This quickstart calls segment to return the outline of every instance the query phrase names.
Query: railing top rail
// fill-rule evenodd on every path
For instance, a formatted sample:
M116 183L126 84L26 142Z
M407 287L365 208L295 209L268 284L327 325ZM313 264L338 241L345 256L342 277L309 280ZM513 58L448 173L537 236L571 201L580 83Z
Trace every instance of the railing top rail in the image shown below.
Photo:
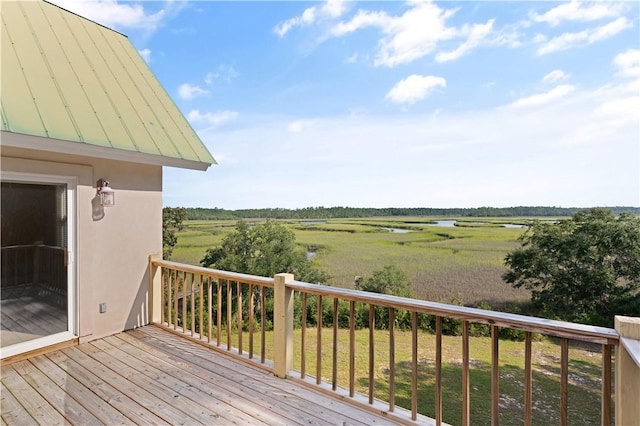
M36 248L34 247L42 248L46 248L64 250L64 247L57 246L53 246L42 244L28 244L24 245L20 245L4 246L0 247L1 250L15 249L26 248Z
M213 278L239 282L243 283L259 285L265 287L273 288L274 284L274 278L263 277L252 275L232 272L196 266L190 265L164 260L151 260L152 265L172 269L178 270L183 272L199 274Z
M388 295L369 292L294 281L287 284L288 287L301 292L372 304L385 307L415 311L421 313L441 316L534 332L552 336L597 343L618 345L619 335L617 331L610 328L587 325L528 316L480 309Z
M5 250L12 249L29 248L36 247L36 246L32 244L27 244L29 245L20 245L4 246L0 247L0 249Z

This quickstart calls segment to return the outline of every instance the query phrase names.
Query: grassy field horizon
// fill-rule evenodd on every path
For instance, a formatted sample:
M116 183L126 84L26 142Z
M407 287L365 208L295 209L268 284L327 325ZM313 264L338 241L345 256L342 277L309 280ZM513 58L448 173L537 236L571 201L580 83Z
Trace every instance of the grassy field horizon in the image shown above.
M294 231L299 249L308 253L314 266L330 275L328 285L345 288L352 288L356 276L366 277L385 265L394 264L405 272L412 284L415 297L427 300L476 306L485 301L498 309L510 304L529 301L530 295L526 290L514 289L500 278L506 270L504 259L507 253L520 245L518 238L526 229L525 225L533 220L553 220L549 218L474 218L403 216L366 218L302 220L277 220ZM219 245L225 236L235 229L236 220L214 220L210 221L186 221L184 230L178 233L178 242L171 260L198 266L207 249ZM246 219L250 223L259 223L264 219Z

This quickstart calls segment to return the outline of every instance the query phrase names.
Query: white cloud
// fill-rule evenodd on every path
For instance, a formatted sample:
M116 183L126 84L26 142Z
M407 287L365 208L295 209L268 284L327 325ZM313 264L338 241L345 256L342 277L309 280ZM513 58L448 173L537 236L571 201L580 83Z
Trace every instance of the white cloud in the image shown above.
M617 55L614 59L614 63L618 70L617 75L624 77L640 78L640 49L630 49L626 51Z
M509 107L514 108L533 108L548 105L562 98L575 91L575 87L571 85L559 85L546 92L533 95L519 99L510 104Z
M561 70L554 70L544 76L542 80L543 83L548 84L566 80L570 78L570 75Z
M328 0L320 6L315 6L305 9L301 15L291 18L280 23L273 30L279 37L283 37L292 29L297 26L307 26L312 24L319 20L329 18L334 19L340 17L346 10L346 0Z
M378 52L374 61L374 65L391 67L412 62L433 52L440 41L453 39L461 34L455 28L446 26L446 20L456 13L457 9L445 10L430 2L416 3L401 16L390 16L385 12L360 10L350 21L337 23L330 32L334 36L342 36L364 28L371 27L379 28L384 35L378 42Z
M138 51L139 53L145 61L145 62L149 63L151 60L151 50L147 48L143 49Z
M178 93L179 97L185 100L189 100L199 96L210 94L208 90L203 89L196 85L192 85L188 83L185 83L180 85L178 89Z
M346 0L327 0L321 8L321 13L332 18L337 18L341 16L347 10L346 4Z
M204 80L207 85L211 85L219 75L217 72L209 72L205 77L205 79Z
M414 1L407 3L412 6L400 15L394 16L382 11L360 10L348 20L337 23L330 30L330 35L336 37L344 36L366 28L377 28L382 35L377 44L377 51L374 61L375 66L393 67L409 63L435 52L443 41L460 40L459 46L452 50L438 52L435 58L439 63L456 60L481 45L507 45L513 47L520 45L519 36L513 30L494 33L494 20L490 19L485 23L465 24L460 27L448 26L446 21L458 11L458 8L444 9L429 1Z
M499 31L494 31L494 19L490 19L485 23L466 23L460 27L448 26L447 22L460 8L445 9L430 1L407 1L408 9L398 15L392 15L385 11L361 9L348 19L333 23L325 37L342 37L367 28L375 28L382 34L377 43L374 65L390 67L407 64L432 53L438 49L440 43L453 40L459 42L457 47L452 50L439 52L436 56L438 63L456 60L476 48L483 45L516 47L522 44L516 26L506 27ZM293 28L299 26L309 26L328 19L329 22L343 15L346 9L343 1L328 2L321 8L315 6L308 8L300 15L289 19L279 24L274 28L274 32L282 38ZM346 60L351 63L359 57L353 56Z
M371 27L390 28L395 19L389 16L384 11L378 12L374 12L363 10L359 10L356 15L346 22L340 22L331 28L331 34L334 36L342 36L364 28Z
M534 12L530 13L531 19L536 22L545 22L552 26L556 26L565 21L591 21L620 16L624 7L621 3L609 2L590 2L586 4L574 0L568 3L564 3L551 9L543 14L538 14Z
M400 81L387 93L386 98L395 103L400 104L412 104L423 99L434 90L440 87L445 89L446 85L446 81L445 78L428 75L418 75L414 74Z
M549 39L548 38L546 35L538 33L534 36L533 41L536 44L540 44L545 42Z
M358 52L355 52L345 60L348 63L356 63L360 57Z
M151 14L146 12L142 4L126 4L118 3L113 0L97 0L89 1L67 0L55 0L54 2L61 7L111 28L137 29L141 29L149 31L154 31L166 17L167 12L163 9Z
M288 131L292 133L300 133L304 131L309 129L311 124L311 121L305 120L295 120L297 121L290 122L287 126Z
M216 80L220 80L225 82L229 84L231 81L239 76L239 73L231 66L223 64L218 66L217 70L213 72L209 72L205 77L204 81L207 85L211 85Z
M570 32L562 34L549 40L537 38L542 44L537 51L538 55L542 55L558 51L566 50L578 47L583 47L614 36L622 31L631 27L632 23L625 17L621 17L613 21L595 28L588 29L578 32Z
M594 114L602 117L617 124L633 123L638 124L640 115L640 96L629 96L604 102L594 110Z
M218 126L235 119L239 114L235 111L231 111L227 110L213 113L211 112L202 113L197 109L189 112L187 115L188 120L193 123L200 123L202 122L207 123L213 126Z
M446 62L457 59L475 48L490 34L493 28L494 20L492 19L485 24L475 24L471 26L466 25L462 28L461 33L468 33L467 40L455 49L448 52L440 52L435 56L436 62Z

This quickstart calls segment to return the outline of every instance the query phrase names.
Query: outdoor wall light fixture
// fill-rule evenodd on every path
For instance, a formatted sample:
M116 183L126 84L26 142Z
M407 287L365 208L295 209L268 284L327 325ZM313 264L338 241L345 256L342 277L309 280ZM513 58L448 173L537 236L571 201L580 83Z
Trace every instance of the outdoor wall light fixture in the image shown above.
M100 198L100 205L106 207L110 207L115 205L115 192L111 188L109 182L103 179L99 179L96 184L97 192Z

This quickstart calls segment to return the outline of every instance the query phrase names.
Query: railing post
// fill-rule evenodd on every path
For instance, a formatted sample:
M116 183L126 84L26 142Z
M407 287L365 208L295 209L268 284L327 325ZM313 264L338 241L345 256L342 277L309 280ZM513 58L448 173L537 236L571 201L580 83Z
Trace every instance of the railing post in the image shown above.
M294 305L293 290L287 287L286 284L292 282L294 278L293 274L281 273L274 276L274 373L277 377L286 378L288 371L293 370L293 319Z
M153 264L153 261L162 260L162 254L151 254L149 257L149 289L148 304L150 308L149 319L149 323L161 323L161 293L162 289L161 268Z
M621 425L628 425L637 424L640 420L640 370L640 318L617 316L615 318L615 328L620 336L620 343L617 347L616 353L615 372L616 376L615 385L615 402L616 406L615 415L615 423Z

